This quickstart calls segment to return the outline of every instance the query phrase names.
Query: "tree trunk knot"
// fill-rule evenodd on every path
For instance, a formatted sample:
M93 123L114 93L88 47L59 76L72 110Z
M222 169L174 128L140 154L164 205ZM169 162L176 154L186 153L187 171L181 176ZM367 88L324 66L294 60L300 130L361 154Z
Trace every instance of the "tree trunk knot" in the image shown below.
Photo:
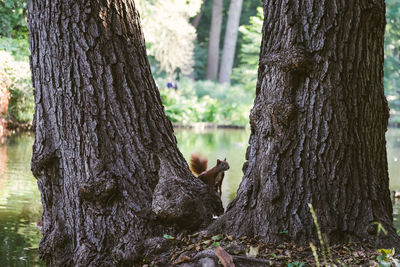
M271 124L271 133L279 135L282 135L285 131L285 129L289 127L291 122L295 116L297 108L293 104L289 103L273 103L267 106L267 113L269 117Z
M94 181L89 181L91 182L81 184L78 190L78 194L81 199L94 203L103 205L111 204L113 200L117 199L120 191L116 182L116 180L111 174L107 179L106 177L98 179Z
M260 60L260 64L278 68L286 72L303 72L308 73L312 65L312 60L311 55L305 49L301 48L293 48L285 50L269 53L262 56Z
M51 168L58 169L58 167L59 157L56 149L50 148L45 147L43 152L39 154L36 155L35 151L34 150L34 155L32 160L31 169L31 170L35 177L41 177L41 173L44 171L48 170Z
M39 253L43 259L50 258L54 255L56 248L62 247L64 248L63 253L65 255L70 255L71 251L70 252L72 242L71 235L67 233L65 226L65 221L56 222L52 221L51 224L53 228L50 233L44 234L44 238L41 242L40 250ZM57 255L61 258L60 254Z

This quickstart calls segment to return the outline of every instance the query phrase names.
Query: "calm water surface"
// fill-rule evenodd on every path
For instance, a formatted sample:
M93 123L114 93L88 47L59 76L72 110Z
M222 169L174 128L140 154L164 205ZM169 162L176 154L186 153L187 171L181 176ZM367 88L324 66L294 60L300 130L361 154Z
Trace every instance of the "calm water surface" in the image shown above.
M0 266L45 266L38 260L38 246L41 235L35 224L40 218L41 212L40 195L37 188L36 182L30 171L31 148L33 141L33 135L26 134L8 138L4 144L0 146ZM177 130L176 134L178 141L178 145L186 159L190 158L191 153L199 152L209 159L209 167L215 166L217 159L227 158L231 168L226 172L222 189L223 190L222 199L225 207L233 197L242 177L242 167L248 142L249 132L241 130L223 130L196 132L191 130ZM387 134L387 142L390 184L391 189L400 190L400 129L390 129ZM394 215L396 227L400 228L400 200L394 204Z
M39 266L38 251L38 246L41 236L40 231L36 228L35 224L39 219L41 215L41 209L40 194L37 187L36 181L33 177L30 171L30 162L32 151L33 135L25 135L8 138L4 144L0 146L0 266Z

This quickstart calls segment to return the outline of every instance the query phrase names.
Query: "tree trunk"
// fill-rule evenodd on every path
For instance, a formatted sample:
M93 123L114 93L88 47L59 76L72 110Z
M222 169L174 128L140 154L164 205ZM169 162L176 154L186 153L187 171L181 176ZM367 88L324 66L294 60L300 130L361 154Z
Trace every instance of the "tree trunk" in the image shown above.
M221 31L222 19L222 14L223 0L213 0L212 16L211 23L209 39L208 60L207 70L207 74L206 79L211 80L217 80L218 71L219 55L220 35Z
M200 23L202 16L203 18L204 11L203 9L205 4L205 0L203 0L199 13L194 17L191 23L196 30L197 31L198 31L198 27ZM190 78L191 80L195 80L195 73L193 68L192 70L186 77Z
M392 225L392 208L389 189L385 135L389 115L383 87L383 42L385 23L385 8L383 0L365 2L359 1L313 2L264 0L264 21L256 99L250 116L251 134L246 155L247 162L243 166L244 176L235 200L229 205L226 214L209 229L225 229L228 233L250 236L258 235L272 242L279 241L285 238L301 243L316 239L316 230L307 203L313 204L322 232L327 234L331 242L339 242L349 238L353 240L375 240L377 233L375 221L381 223L389 233L383 244L399 246L398 238ZM279 233L288 231L287 235Z
M31 52L31 65L36 107L34 121L36 136L33 148L32 170L37 180L42 195L43 213L43 237L40 243L40 255L49 266L111 266L131 263L143 257L143 248L147 238L184 227L194 229L210 222L213 214L220 213L222 208L219 196L191 174L182 155L178 150L171 123L165 116L160 97L150 70L138 16L134 3L128 0L110 1L79 1L57 0L52 1L30 0L29 5L29 20ZM169 224L165 228L160 222Z
M242 0L231 0L228 19L225 33L224 44L220 68L219 77L219 83L223 84L224 83L230 83L231 74L234 61L235 51L237 40L240 18L242 7Z
M199 13L194 17L191 23L193 26L194 27L197 29L197 27L198 27L204 12L203 9L205 1L206 0L203 0L201 6Z

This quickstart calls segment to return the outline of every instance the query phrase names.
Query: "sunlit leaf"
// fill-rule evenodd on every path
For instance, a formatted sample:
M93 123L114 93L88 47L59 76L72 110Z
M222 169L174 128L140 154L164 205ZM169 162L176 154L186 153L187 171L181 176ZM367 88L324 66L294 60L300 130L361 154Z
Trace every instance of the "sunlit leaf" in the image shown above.
M217 241L221 240L223 238L221 234L217 235L216 235L212 237L212 240Z
M170 240L174 240L176 238L167 234L165 234L162 236L166 239Z
M249 249L249 251L245 254L249 257L257 257L259 253L259 246L253 247L255 246L250 246Z

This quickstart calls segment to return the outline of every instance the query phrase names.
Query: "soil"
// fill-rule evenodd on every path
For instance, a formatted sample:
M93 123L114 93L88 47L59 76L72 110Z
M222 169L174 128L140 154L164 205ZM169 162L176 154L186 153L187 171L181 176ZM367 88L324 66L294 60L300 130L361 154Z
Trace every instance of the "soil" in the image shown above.
M235 238L231 236L221 235L209 236L201 232L193 235L180 236L176 237L165 235L162 237L152 238L145 242L145 249L146 253L143 262L137 264L137 266L181 266L185 267L194 266L222 266L242 266L315 266L319 265L324 266L365 266L380 266L377 257L382 254L371 244L349 243L331 246L323 252L319 243L315 245L319 263L317 265L316 258L310 246L300 246L292 243L272 244L267 244L256 238L251 238L245 237ZM232 259L234 265L228 265L229 259ZM225 251L222 255L221 257L221 251Z

